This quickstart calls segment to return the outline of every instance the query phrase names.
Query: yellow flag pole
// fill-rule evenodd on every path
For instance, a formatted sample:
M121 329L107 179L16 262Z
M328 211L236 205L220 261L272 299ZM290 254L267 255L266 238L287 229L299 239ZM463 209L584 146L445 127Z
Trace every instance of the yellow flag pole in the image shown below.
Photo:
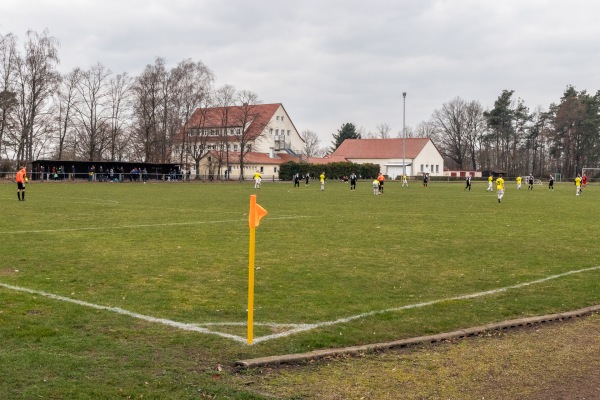
M256 230L253 226L250 230L250 236L249 259L249 269L248 292L248 325L247 340L248 344L252 344L253 338L253 325L254 291L254 270L255 248L255 232Z
M250 195L250 205L249 224L250 228L249 251L249 269L248 292L248 314L247 337L247 343L252 345L253 337L253 325L254 291L255 242L256 223L255 219L256 215L255 211L256 207L256 195Z

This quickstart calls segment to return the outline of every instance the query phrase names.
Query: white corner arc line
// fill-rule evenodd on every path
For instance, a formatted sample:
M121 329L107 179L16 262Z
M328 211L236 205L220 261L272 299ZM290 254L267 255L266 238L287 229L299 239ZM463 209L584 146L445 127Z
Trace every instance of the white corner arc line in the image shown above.
M380 310L377 310L324 322L309 324L296 324L258 323L254 325L261 326L282 327L287 326L295 328L280 333L254 338L253 343L259 343L322 327L330 326L355 320L379 314L429 306L444 302L476 298L499 293L528 286L571 275L600 269L600 265L593 267L570 271L527 282L496 289L436 300ZM242 343L246 343L246 338L240 336L206 329L201 326L243 326L247 323L226 322L222 323L209 323L197 324L183 323L162 318L153 317L133 312L117 307L108 307L49 293L1 283L0 287L42 296L100 310L105 310L155 323L162 324L184 330L215 335Z

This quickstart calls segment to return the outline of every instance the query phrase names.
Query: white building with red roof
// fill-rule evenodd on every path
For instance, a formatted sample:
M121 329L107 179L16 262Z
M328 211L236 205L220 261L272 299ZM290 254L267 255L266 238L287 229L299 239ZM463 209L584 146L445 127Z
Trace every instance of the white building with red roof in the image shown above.
M379 164L381 173L395 179L403 174L404 167L408 176L422 175L426 173L432 176L443 176L444 172L443 158L430 138L391 138L389 139L347 139L328 157L331 162L342 161L348 161L360 164L368 163Z
M278 179L279 165L290 160L300 161L304 142L287 112L281 103L246 105L205 108L196 109L174 142L172 160L180 161L184 169L191 170L191 175L206 178L222 178L237 179L241 177L250 178L257 170L262 173L264 178L273 178Z

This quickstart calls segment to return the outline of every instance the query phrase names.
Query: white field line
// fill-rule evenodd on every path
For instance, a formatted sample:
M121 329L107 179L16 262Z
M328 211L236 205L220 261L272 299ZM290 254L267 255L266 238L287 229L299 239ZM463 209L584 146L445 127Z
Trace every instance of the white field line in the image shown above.
M311 324L297 324L255 323L256 326L285 327L292 327L294 328L280 333L254 338L252 343L259 343L278 338L285 337L302 332L323 327L344 323L378 314L401 311L408 309L424 307L445 302L476 298L491 295L540 283L570 275L596 270L600 269L600 265L583 269L570 271L536 280L496 289L453 297L380 310L359 314L334 320ZM246 322L233 322L193 324L183 323L161 318L157 318L129 311L116 307L109 307L86 302L49 293L0 283L0 287L43 296L53 299L72 303L91 308L109 311L155 323L159 323L184 330L216 335L242 343L246 343L246 338L239 336L207 329L201 326L246 326Z
M383 313L394 312L408 309L424 307L449 301L462 300L492 295L512 289L516 289L544 282L566 276L600 269L600 266L587 268L578 270L570 271L560 274L550 276L537 280L491 290L443 299L409 305L382 310L378 310L360 314L335 320L312 324L308 324L300 325L294 329L287 331L254 339L253 342L257 343L273 339L287 336L305 331L327 326L345 323L355 320Z
M0 286L9 289L47 297L56 300L72 303L86 307L102 310L110 311L118 314L125 315L135 318L141 319L150 322L158 323L185 330L208 334L213 334L239 342L246 342L246 339L238 336L225 333L212 331L208 329L196 326L197 325L178 322L166 319L153 317L133 312L117 307L111 307L99 305L66 297L57 295L50 293L0 283Z
M117 226L95 227L68 228L60 229L23 230L19 231L0 231L0 235L24 234L37 233L53 233L66 232L89 231L100 231L126 229L134 229L160 227L172 227L192 225L213 224L230 223L247 222L247 218L242 219L219 220L215 221L201 221L179 222L167 223L147 224L125 225ZM282 220L304 218L309 218L309 216L281 216L279 217L270 217L269 220Z

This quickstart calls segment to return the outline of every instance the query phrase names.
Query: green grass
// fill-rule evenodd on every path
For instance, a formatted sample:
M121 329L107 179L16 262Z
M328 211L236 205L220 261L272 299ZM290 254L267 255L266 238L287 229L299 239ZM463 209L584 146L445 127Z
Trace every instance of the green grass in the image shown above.
M326 322L359 314L502 288L600 264L595 242L600 233L595 214L600 197L597 186L588 187L583 195L576 198L573 184L557 184L554 193L539 185L531 192L510 182L502 204L498 204L495 193L485 192L486 183L474 183L472 192L464 192L462 183L432 183L427 190L414 182L407 191L395 182L387 182L384 196L373 196L368 182L360 182L355 193L345 184L329 181L323 193L316 183L294 189L292 183L266 183L257 191L251 183L147 184L29 184L26 202L17 202L14 183L0 185L2 216L0 220L0 283L185 323L245 323L247 315L248 213L249 194L258 193L258 203L269 211L257 230L255 310L255 322L286 324ZM0 392L11 398L113 398L118 397L259 399L230 383L231 364L238 359L376 342L439 332L513 318L570 310L599 303L599 269L468 300L444 301L424 307L382 313L247 346L226 338L182 330L121 315L0 287L0 375ZM209 328L245 337L246 326L228 325ZM282 327L256 326L256 338L282 331Z

